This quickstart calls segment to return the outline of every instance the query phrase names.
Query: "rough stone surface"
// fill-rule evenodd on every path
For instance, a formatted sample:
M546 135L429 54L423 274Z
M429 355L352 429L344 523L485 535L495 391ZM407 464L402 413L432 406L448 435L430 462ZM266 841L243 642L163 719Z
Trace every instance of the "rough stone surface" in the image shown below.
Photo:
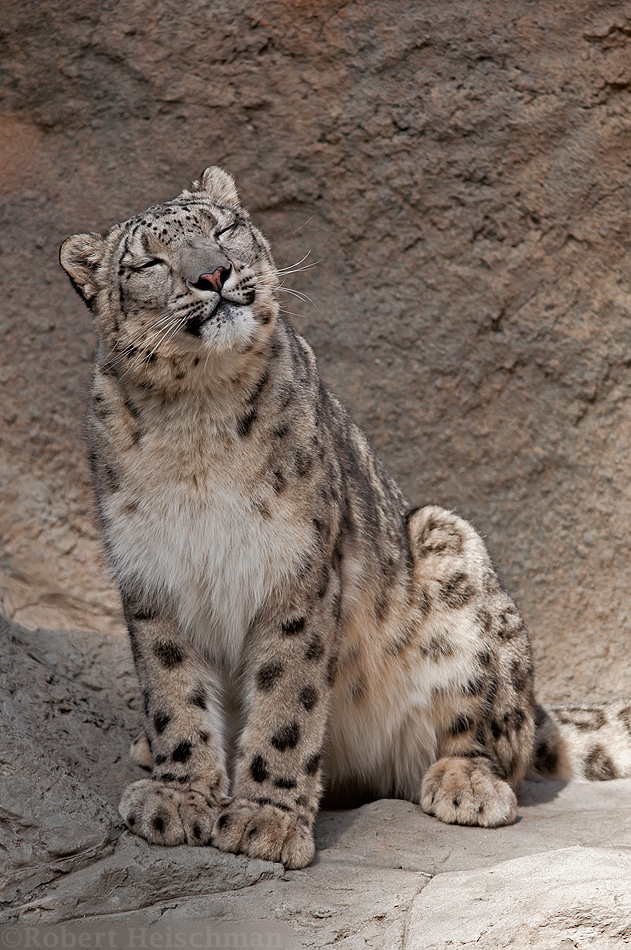
M2 627L1 840L7 914L54 924L67 919L167 922L211 918L232 924L243 913L289 925L296 946L390 947L440 944L442 930L423 930L437 899L436 921L471 920L452 940L479 940L478 946L546 945L528 903L511 902L509 927L488 894L511 895L510 874L516 871L537 908L549 908L558 946L613 946L630 939L616 924L609 859L628 891L628 783L531 789L517 826L493 832L444 828L407 803L378 803L320 819L321 857L303 873L200 851L155 852L123 834L115 810L120 788L135 774L126 747L138 724L138 705L118 603L100 554L82 441L82 419L93 342L89 318L57 264L57 245L71 231L100 229L178 191L208 163L224 164L238 179L245 204L271 240L281 265L307 254L319 265L293 276L288 287L309 295L314 306L287 295L286 305L315 348L323 375L343 397L413 501L452 506L482 530L504 581L529 620L536 654L539 694L549 700L599 699L629 694L631 543L630 415L631 305L631 10L617 0L559 0L553 3L382 0L377 4L267 0L137 4L29 0L4 6L0 36L0 537L0 609L14 624ZM583 891L550 886L573 876L594 891L592 916L582 911ZM586 925L560 936L570 913Z
M30 630L3 621L0 640L0 701L4 723L0 748L0 843L2 882L0 901L0 945L27 946L24 928L33 928L42 945L54 946L68 930L103 946L133 946L131 934L154 934L154 946L175 946L183 934L211 932L231 940L264 937L287 949L334 946L350 950L369 947L376 950L461 947L554 948L566 937L574 941L561 949L628 946L631 881L631 779L602 783L527 783L520 794L520 818L514 826L492 830L442 825L409 802L381 800L348 811L324 811L317 820L317 861L306 870L285 872L281 865L221 853L212 848L155 848L124 830L115 810L122 787L141 774L126 753L140 722L129 653L122 640L83 631ZM261 946L265 943L227 943L207 946Z
M622 947L631 941L631 896L628 889L631 879L631 849L585 848L568 848L549 854L538 854L502 862L482 874L476 871L449 875L438 875L413 902L405 946L436 950L453 947L476 949L528 947L534 950L548 950L555 945L563 950Z

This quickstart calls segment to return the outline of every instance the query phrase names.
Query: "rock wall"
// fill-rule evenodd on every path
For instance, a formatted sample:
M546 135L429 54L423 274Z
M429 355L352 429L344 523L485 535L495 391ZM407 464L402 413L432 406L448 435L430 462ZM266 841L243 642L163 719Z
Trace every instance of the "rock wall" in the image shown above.
M101 565L80 431L93 340L88 316L57 264L57 246L72 231L98 229L175 194L208 163L221 163L236 176L246 205L273 244L278 262L290 265L308 252L318 266L294 276L290 286L310 296L313 306L287 294L287 307L316 350L323 375L344 398L414 502L436 502L458 509L484 533L502 578L529 618L542 696L599 698L631 692L629 630L631 480L627 474L631 432L628 382L631 369L631 183L631 7L613 0L449 2L396 0L344 5L323 0L115 3L32 2L7 6L0 34L0 160L2 295L0 326L0 524L5 541L0 560L5 614L27 625L76 626L120 633L118 602Z

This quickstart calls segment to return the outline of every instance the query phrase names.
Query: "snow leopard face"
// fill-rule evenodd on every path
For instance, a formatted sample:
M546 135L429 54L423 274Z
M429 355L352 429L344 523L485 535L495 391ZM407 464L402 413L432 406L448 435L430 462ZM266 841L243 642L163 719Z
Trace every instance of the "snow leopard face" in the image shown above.
M109 230L105 236L93 233L72 235L61 246L60 259L76 290L94 313L101 342L110 350L111 360L133 378L171 372L183 380L196 366L208 367L211 357L246 352L269 337L278 311L275 294L279 283L268 244L240 204L233 179L217 167L206 168L199 182L173 200L152 207Z

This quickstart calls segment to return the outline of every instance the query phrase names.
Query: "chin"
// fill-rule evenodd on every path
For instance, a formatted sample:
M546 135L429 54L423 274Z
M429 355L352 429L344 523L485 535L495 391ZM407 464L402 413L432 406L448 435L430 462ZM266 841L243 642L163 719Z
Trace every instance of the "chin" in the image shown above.
M220 352L236 351L241 352L250 348L261 325L255 320L251 306L241 306L225 303L220 307L218 312L205 322L199 329L199 334L207 347Z

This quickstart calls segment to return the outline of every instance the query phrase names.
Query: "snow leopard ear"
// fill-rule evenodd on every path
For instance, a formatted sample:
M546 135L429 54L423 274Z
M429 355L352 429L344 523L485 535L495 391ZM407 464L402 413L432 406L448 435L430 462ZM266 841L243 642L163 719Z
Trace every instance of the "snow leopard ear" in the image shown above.
M240 206L236 185L232 177L219 166L210 166L204 170L199 181L192 182L192 191L205 191L218 204L235 208Z
M95 296L100 288L96 280L96 271L103 257L105 246L105 242L101 234L95 233L83 233L70 236L62 243L59 254L60 264L68 275L73 286L88 306L92 306Z

